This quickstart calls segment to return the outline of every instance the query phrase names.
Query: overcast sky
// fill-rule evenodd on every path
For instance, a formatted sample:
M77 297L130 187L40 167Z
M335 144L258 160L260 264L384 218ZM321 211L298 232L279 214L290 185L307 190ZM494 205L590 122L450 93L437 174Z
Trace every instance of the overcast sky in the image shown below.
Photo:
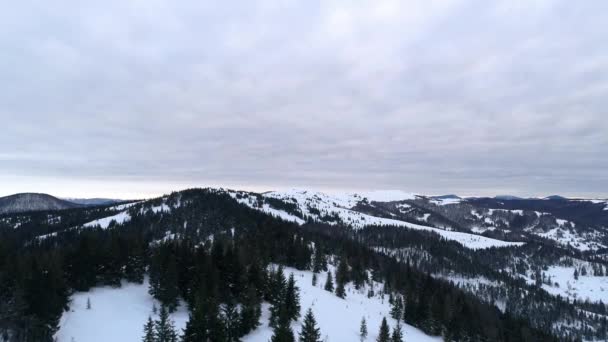
M256 190L308 187L323 190L399 189L430 194L492 195L497 194L608 197L608 1L457 0L383 1L231 1L171 0L45 1L23 1L5 3L0 14L0 195L26 191L48 192L60 196L146 197L192 186L220 186Z

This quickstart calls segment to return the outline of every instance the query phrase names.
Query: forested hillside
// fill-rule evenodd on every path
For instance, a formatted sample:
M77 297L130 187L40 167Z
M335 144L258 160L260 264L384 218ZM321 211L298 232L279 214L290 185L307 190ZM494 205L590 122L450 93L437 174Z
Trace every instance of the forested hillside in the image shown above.
M0 330L5 341L52 341L57 335L63 313L70 308L72 295L102 286L119 288L125 284L149 284L149 293L159 304L157 322L133 322L142 333L157 331L147 341L237 341L254 332L263 324L270 325L273 341L287 341L301 332L292 330L292 323L312 327L311 318L302 314L298 298L300 293L294 279L281 269L288 267L299 272L313 272L312 281L323 281L323 287L335 297L347 297L354 291L363 291L368 298L390 303L392 320L418 328L428 335L452 341L537 341L606 339L606 306L600 301L583 301L549 293L545 287L555 285L544 274L546 264L571 261L578 269L605 275L606 261L585 259L573 251L563 251L532 241L502 247L468 248L463 240L451 240L431 229L418 229L402 225L363 225L356 229L351 225L338 222L330 223L301 215L302 221L292 222L280 218L283 214L299 212L295 206L280 200L271 205L282 215L272 215L262 206L254 208L235 198L235 192L213 189L191 189L153 200L96 208L83 208L23 215L0 216ZM189 318L183 331L171 328L169 314L183 305L188 309ZM358 319L350 328L360 330ZM102 322L110 328L113 322ZM267 309L270 317L262 317Z

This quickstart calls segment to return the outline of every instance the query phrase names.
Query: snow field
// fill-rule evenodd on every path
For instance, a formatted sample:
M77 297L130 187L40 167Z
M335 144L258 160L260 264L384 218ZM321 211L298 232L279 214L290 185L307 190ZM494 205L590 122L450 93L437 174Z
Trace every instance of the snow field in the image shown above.
M151 311L155 301L148 293L148 285L147 280L142 284L125 283L121 288L101 287L95 288L88 292L81 292L73 294L69 312L65 312L60 321L60 328L55 337L58 342L125 342L140 341L143 335L143 326L149 316L155 317ZM285 275L293 274L300 291L301 317L299 321L292 324L296 337L301 328L301 321L308 309L312 309L323 337L330 342L359 341L358 335L361 319L365 317L369 333L367 341L375 341L382 318L386 317L392 329L397 323L390 316L390 307L387 296L383 299L379 296L367 298L367 289L355 290L351 283L346 286L346 298L342 299L323 289L327 273L319 273L317 287L312 286L312 272L285 268ZM243 338L243 342L268 342L272 335L272 329L268 327L269 313L269 305L264 302L261 324L257 329ZM404 339L408 341L427 342L438 342L443 340L439 337L432 337L411 326L403 324ZM188 319L188 310L183 304L171 317L175 324L176 330L181 333ZM91 300L91 310L86 309L87 298ZM376 292L380 292L382 285L375 283Z

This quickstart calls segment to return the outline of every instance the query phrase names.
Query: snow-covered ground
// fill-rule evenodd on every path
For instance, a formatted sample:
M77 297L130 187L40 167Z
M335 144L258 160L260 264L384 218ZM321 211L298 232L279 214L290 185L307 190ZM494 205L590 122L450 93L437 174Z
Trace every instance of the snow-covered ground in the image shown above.
M344 223L354 228L361 228L367 225L389 225L406 227L411 229L431 231L436 233L448 240L452 240L460 243L467 248L476 249L495 247L507 247L524 245L520 242L508 242L468 233L450 231L411 223L398 220L373 216L350 209L365 197L370 200L388 199L392 200L413 198L413 194L394 192L388 194L384 192L379 193L368 193L364 196L356 194L330 195L325 193L302 190L294 190L285 192L272 192L261 194L265 197L276 198L296 205L304 217L309 217L318 220L325 216L337 216ZM228 193L240 203L288 221L304 224L305 220L287 212L269 207L267 204L260 205L256 196L232 191ZM328 224L336 224L336 221L329 221Z
M141 285L133 284L126 284L119 288L100 287L85 293L77 293L72 296L71 309L61 317L60 329L55 336L58 342L104 342L108 341L121 342L140 341L143 334L143 325L152 312L154 301L148 293L148 287L145 283ZM308 308L312 309L321 330L322 336L330 342L359 341L358 334L361 318L366 317L369 334L367 341L375 341L382 318L386 317L390 326L394 327L396 323L390 316L390 307L387 297L383 299L379 297L367 298L366 290L357 291L351 286L347 286L347 296L344 300L322 289L326 273L319 274L317 287L312 287L312 272L285 268L285 274L293 273L297 284L300 289L302 318ZM265 342L270 340L272 329L268 327L268 305L264 304L260 327L242 339L245 342ZM404 340L420 342L431 341L440 342L442 338L429 336L409 325L403 325ZM172 317L176 328L181 332L187 322L188 312L183 305ZM301 327L301 320L292 324L296 337ZM91 302L91 310L86 309L87 297ZM381 285L376 284L379 290Z
M121 224L130 220L131 216L125 211L111 216L95 220L84 224L83 226L86 227L93 227L98 226L104 229L108 228L108 227L112 221L116 222L117 224Z
M554 228L546 232L530 231L534 234L555 241L559 244L566 246L570 246L581 251L595 250L606 247L606 246L596 241L601 238L602 234L594 230L592 231L580 234L574 230L564 229L560 227L564 225L562 222L559 227Z
M543 289L554 295L560 295L572 299L584 300L588 299L593 302L601 301L606 302L608 299L608 276L601 277L589 275L579 275L578 280L574 278L574 267L554 266L550 266L544 273L548 278L550 275L552 283L558 283L560 286L550 286L543 283Z
M160 309L160 305L148 293L148 285L147 281L143 284L123 283L122 288L102 287L95 288L88 292L78 292L71 296L70 310L64 313L59 324L60 328L55 337L57 342L106 342L110 341L121 342L141 341L143 334L143 326L149 316L156 317L153 313L154 304ZM179 331L184 328L188 318L188 310L182 305L171 317ZM91 310L86 310L87 298L91 303Z

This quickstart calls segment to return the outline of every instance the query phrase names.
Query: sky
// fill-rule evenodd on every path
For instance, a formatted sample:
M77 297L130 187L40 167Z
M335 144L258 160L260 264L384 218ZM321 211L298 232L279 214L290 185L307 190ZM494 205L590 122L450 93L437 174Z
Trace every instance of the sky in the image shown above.
M167 0L25 1L8 2L0 13L0 195L29 191L50 193L58 196L132 198L149 197L189 187L220 186L257 191L303 187L326 191L392 189L431 194L544 196L554 194L582 197L608 197L608 2L603 0L403 1L386 0L236 1Z

